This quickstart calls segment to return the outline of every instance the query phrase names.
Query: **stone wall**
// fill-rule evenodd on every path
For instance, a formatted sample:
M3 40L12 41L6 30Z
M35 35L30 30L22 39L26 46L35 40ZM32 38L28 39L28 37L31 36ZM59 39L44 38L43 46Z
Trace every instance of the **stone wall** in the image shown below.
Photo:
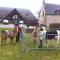
M60 16L58 15L46 15L46 19L45 23L46 21L46 25L48 28L50 24L55 24L53 23L60 24Z

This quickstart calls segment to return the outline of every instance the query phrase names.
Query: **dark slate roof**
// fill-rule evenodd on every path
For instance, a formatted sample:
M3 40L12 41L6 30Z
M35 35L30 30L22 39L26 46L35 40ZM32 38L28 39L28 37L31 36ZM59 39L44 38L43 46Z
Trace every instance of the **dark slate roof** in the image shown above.
M37 20L37 18L33 15L31 11L27 9L16 9L21 15L22 17L28 20Z
M54 15L56 10L60 10L60 5L55 4L45 3L45 6L44 4L46 14L50 14Z
M1 7L0 8L0 18L4 18L10 13L12 13L10 12L14 9L13 8Z
M4 7L0 7L0 18L4 18L10 14L14 9L16 9L24 19L29 20L37 20L37 19L30 10L27 9L15 8Z

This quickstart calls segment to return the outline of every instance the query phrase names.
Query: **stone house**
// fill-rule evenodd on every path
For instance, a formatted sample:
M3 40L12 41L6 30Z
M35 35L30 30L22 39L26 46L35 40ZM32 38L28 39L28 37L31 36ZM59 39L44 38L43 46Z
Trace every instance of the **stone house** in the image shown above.
M48 3L45 2L45 0L43 0L43 3L40 11L39 12L39 16L38 14L39 23L38 21L39 25L42 24L46 25L48 27L53 24L59 24L60 26L60 5Z

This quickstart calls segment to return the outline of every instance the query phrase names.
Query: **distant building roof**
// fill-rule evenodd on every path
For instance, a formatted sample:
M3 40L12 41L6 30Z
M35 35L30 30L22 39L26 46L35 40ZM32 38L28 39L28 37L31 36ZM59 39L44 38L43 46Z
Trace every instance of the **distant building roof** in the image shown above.
M45 6L45 13L49 15L49 14L54 15L56 10L60 10L60 5L55 4L45 3L44 8Z
M10 13L12 13L10 12L14 9L13 8L1 7L0 8L0 18L4 18Z
M22 17L28 20L37 20L37 18L33 15L31 11L27 9L17 9L17 10L21 15Z
M27 20L37 20L37 18L32 14L30 10L27 9L15 8L3 7L0 7L0 18L5 18L15 9L16 9L23 18Z

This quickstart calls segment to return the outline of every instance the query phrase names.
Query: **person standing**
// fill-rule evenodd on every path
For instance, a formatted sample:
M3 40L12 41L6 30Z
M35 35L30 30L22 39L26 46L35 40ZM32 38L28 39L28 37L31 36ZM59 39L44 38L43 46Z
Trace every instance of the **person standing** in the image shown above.
M18 23L17 25L16 23L16 28L15 26L16 30L16 34L17 32L16 38L16 42L19 42L20 36L21 28Z
M40 35L39 40L40 42L39 47L39 48L43 48L43 42L45 38L45 33L42 27L40 30L39 37Z
M37 31L37 26L32 33L32 37L33 37L34 44L36 44L38 32Z
M26 44L25 37L25 33L22 29L21 32L21 38L23 50L27 49L26 48Z

